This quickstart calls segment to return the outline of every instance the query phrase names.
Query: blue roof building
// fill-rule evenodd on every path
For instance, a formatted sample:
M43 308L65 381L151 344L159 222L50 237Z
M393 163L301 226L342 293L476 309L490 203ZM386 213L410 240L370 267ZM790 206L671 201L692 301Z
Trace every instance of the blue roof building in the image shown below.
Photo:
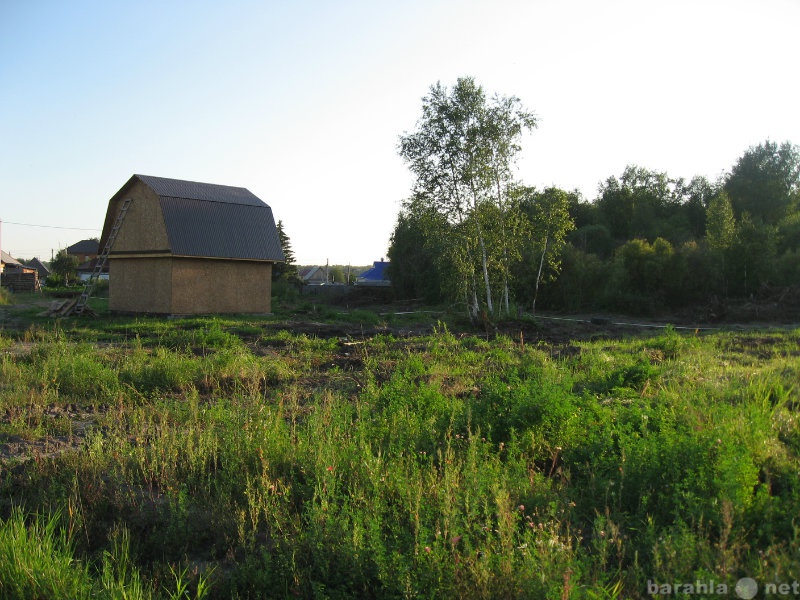
M372 268L359 275L356 280L356 285L363 286L390 286L391 282L386 271L388 266L390 263L382 259L379 261L375 261Z

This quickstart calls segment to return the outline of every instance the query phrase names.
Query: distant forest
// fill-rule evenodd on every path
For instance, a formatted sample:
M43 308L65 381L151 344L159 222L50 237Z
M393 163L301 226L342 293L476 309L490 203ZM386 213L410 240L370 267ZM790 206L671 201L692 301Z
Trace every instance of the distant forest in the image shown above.
M767 141L746 150L731 168L715 182L699 175L688 181L632 164L600 185L596 199L587 202L578 192L552 188L537 191L512 179L509 168L520 132L536 125L515 98L487 98L472 79L461 79L451 91L437 84L423 102L423 116L416 131L401 138L400 152L417 178L417 184L398 216L389 248L390 273L397 298L417 298L432 303L463 303L474 318L480 311L492 315L539 308L570 311L602 310L649 314L701 305L723 305L727 299L756 297L800 285L800 148L792 143Z

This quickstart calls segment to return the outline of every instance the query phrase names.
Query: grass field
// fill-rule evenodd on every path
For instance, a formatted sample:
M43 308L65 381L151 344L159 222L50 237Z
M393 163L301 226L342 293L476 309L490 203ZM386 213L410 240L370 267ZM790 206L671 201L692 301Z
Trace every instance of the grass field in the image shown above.
M531 334L475 335L443 322L404 323L364 310L264 318L88 319L51 323L25 313L0 336L0 598L640 598L656 593L691 598L701 585L727 586L730 597L739 578L752 577L762 586L795 581L800 560L800 427L796 413L800 397L800 330L707 333L665 330L633 337L548 343Z

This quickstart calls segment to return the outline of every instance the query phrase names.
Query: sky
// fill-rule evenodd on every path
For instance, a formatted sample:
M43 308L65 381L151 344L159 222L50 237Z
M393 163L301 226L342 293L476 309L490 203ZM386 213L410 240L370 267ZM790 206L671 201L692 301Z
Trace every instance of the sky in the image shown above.
M298 264L368 265L385 257L397 215L414 181L397 150L399 137L416 129L424 96L436 81L452 87L460 76L473 76L489 95L515 96L538 117L538 127L523 139L516 174L525 185L579 190L588 201L596 198L599 184L633 164L687 179L700 175L716 181L749 148L765 141L800 143L800 81L798 77L800 0L408 0L404 1L138 0L0 0L0 247L18 258L50 258L53 253L82 239L99 236L109 200L134 173L244 187L269 204L288 235Z

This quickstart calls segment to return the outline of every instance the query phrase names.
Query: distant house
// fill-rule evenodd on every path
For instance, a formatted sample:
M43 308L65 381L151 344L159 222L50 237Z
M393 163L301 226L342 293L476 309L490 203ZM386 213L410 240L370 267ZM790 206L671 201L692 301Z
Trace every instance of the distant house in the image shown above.
M38 273L39 280L42 281L46 279L50 274L50 270L37 258L33 258L29 263L29 266L36 269Z
M7 265L10 269L12 268L16 268L22 264L15 259L9 254L1 250L0 251L0 273L4 272Z
M79 281L85 281L89 279L94 271L98 258L94 258L80 264L76 269ZM103 267L101 272L99 275L99 279L105 280L109 280L108 262Z
M361 286L380 286L384 287L392 285L386 270L390 262L382 260L373 262L373 267L362 273L356 278L356 285Z
M96 240L86 239L88 240L82 240L66 248L67 254L78 258L79 263L83 263L91 260L97 257L99 250L99 242Z
M325 267L315 266L311 266L309 267L304 267L299 270L299 275L301 280L304 285L322 285L328 283L328 276Z
M271 273L273 264L284 260L271 208L245 188L195 182L134 174L109 201L100 247L104 247L115 225L119 225L118 234L109 254L109 307L111 311L166 314L241 313L266 313L271 311ZM121 224L116 221L126 199L132 200Z
M17 260L7 253L0 251L0 264L2 264L2 272L7 273L31 273L36 271L35 268L24 264Z
M39 289L39 285L38 274L36 268L23 264L5 252L0 251L0 285L14 291L34 291Z

